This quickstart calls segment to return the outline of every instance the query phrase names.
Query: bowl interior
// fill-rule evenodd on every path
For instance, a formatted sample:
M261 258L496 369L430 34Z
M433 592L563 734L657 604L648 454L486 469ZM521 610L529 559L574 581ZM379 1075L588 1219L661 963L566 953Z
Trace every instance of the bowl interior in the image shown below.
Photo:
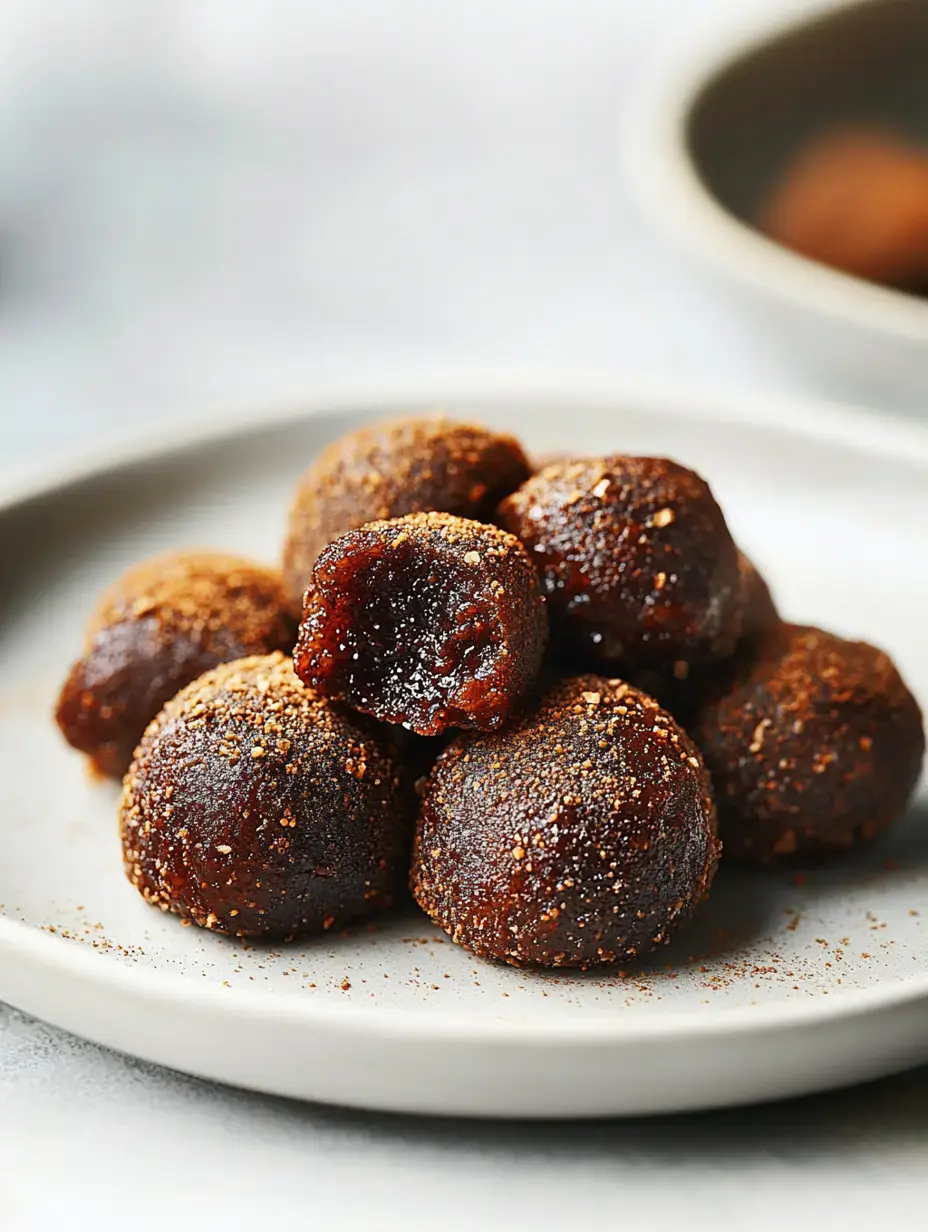
M862 123L883 126L928 144L928 5L922 0L869 0L816 18L727 63L698 94L690 113L686 136L690 157L705 187L720 204L743 221L752 224L760 207L797 148L815 133L835 125Z

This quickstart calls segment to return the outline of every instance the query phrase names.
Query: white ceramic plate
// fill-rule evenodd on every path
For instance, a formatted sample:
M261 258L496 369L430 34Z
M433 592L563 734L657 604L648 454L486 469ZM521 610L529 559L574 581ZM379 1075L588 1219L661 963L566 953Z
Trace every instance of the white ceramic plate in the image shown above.
M0 651L0 998L90 1039L195 1074L279 1094L381 1109L500 1116L587 1116L689 1109L784 1096L864 1079L928 1060L928 817L923 797L906 822L873 849L802 877L723 869L712 900L686 937L631 974L546 976L490 966L453 946L417 913L277 950L250 947L185 927L147 907L122 876L114 818L115 788L90 781L80 759L63 745L49 718L56 687L79 645L84 615L101 585L138 556L166 548L200 543L275 558L293 481L317 448L357 419L344 397L341 411L256 419L221 436L190 438L35 485L0 507L0 557L4 564ZM928 529L928 437L919 429L824 407L742 405L576 383L540 393L526 386L368 400L380 412L439 405L521 432L531 448L668 452L710 476L739 541L769 574L785 613L879 640L892 651L924 704L928 699L926 533Z

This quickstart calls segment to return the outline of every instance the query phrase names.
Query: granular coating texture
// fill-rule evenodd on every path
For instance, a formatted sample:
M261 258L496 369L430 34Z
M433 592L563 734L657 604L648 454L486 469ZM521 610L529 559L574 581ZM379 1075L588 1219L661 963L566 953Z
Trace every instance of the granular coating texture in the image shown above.
M317 556L328 543L347 532L374 520L388 520L411 513L439 510L480 521L490 521L499 501L519 486L530 474L530 465L517 439L478 425L463 423L438 415L373 424L342 436L321 452L300 481L291 510L283 561L285 585L293 607L298 611Z
M315 564L294 656L295 671L304 682L329 696L384 721L403 724L420 735L433 736L452 726L492 730L502 725L532 686L542 663L547 637L547 614L534 569L519 541L496 527L434 511L367 525L341 537L324 549Z
M572 661L592 666L606 664L629 675L642 668L678 661L686 666L727 657L733 651L741 631L743 599L737 551L719 507L703 478L666 458L615 457L555 463L531 478L499 507L499 522L524 542L538 569L549 604L553 649Z
M622 963L667 940L706 895L717 865L716 817L708 776L695 745L657 703L622 681L589 675L563 681L544 696L537 710L508 731L490 736L460 735L438 759L423 802L414 845L411 884L417 903L456 941L481 956L520 965L575 967Z
M786 625L773 635L729 692L706 707L693 731L714 781L726 856L758 862L772 862L781 857L839 850L876 835L903 811L919 777L925 742L920 709L888 655L865 643L848 641L814 628Z
M221 933L257 939L286 938L326 929L391 905L406 875L413 797L387 746L369 722L344 715L295 679L290 660L279 654L242 659L207 672L169 702L147 729L125 781L119 812L126 873L148 903Z
M217 552L192 551L158 557L132 568L104 594L88 625L84 656L73 666L58 699L56 719L69 744L89 755L99 773L119 778L123 775L146 725L170 697L209 668L247 655L292 649L296 624L288 613L279 574L249 560Z
M885 130L852 127L828 132L801 148L761 215L760 225L774 240L807 257L856 276L903 289L922 291L928 288L928 152Z

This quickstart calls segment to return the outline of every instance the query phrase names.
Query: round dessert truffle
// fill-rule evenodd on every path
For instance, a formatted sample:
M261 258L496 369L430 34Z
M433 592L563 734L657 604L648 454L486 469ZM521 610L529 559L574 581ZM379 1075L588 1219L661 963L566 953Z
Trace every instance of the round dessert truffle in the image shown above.
M692 669L686 660L671 661L662 665L640 668L633 673L633 684L657 699L686 729L690 730L698 714L710 700L723 694L754 657L765 640L779 629L781 620L766 581L746 555L738 551L744 609L741 635L733 656L721 662L698 665Z
M761 216L761 227L775 240L801 254L852 275L904 289L928 290L928 152L885 130L853 127L824 133L799 150Z
M720 509L705 481L693 472L665 458L615 457L552 464L534 476L500 505L499 523L524 541L538 569L549 604L553 646L570 660L593 665L608 664L628 675L636 669L679 661L686 665L723 658L732 653L741 631L743 600L738 554Z
M707 773L695 745L657 703L624 682L589 675L563 681L545 695L537 710L508 731L490 736L460 735L437 760L424 798L414 844L411 886L419 906L454 939L480 956L520 965L579 967L626 962L668 939L707 893L719 858L716 817Z
M371 724L346 716L296 680L290 660L279 654L242 659L207 672L171 700L147 729L124 783L120 817L125 866L130 880L148 902L216 932L257 939L286 938L331 927L391 905L404 880L411 827L411 796L387 746Z
M158 557L132 568L106 593L89 622L84 656L74 665L60 693L56 713L57 722L69 744L88 755L99 773L119 778L124 773L147 724L170 697L209 668L243 656L292 648L296 624L288 613L279 574L249 560L217 552L194 551Z
M753 563L743 552L739 551L739 570L741 577L744 606L741 636L740 642L757 645L770 634L777 631L781 623L781 619L772 596L768 583Z
M520 541L495 527L434 511L366 525L339 538L323 550L314 567L294 656L295 670L303 681L326 695L384 721L404 725L422 736L438 735L450 726L491 730L504 723L533 684L543 659L547 636L547 614L534 569Z
M888 655L865 643L848 641L814 628L785 625L766 644L729 691L706 707L693 731L713 778L726 856L759 862L806 853L828 853L872 837L902 812L919 778L925 742L920 709Z
M317 556L330 541L371 521L391 519L411 513L439 510L480 521L490 521L498 502L526 480L532 469L519 443L513 437L436 415L375 424L341 436L324 450L301 478L291 510L283 560L284 583L294 608L298 611Z

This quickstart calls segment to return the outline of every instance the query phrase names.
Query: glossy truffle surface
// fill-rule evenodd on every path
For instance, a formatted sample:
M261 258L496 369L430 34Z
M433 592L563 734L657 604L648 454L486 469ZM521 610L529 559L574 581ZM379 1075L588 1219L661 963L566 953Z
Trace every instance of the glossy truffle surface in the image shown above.
M874 836L903 812L919 778L925 743L920 709L888 655L865 643L848 641L814 628L786 625L767 644L730 691L707 707L693 731L713 778L726 856L764 863L795 854L837 851Z
M741 578L744 601L741 642L757 645L777 630L782 622L769 586L765 578L750 559L743 552L739 551L739 570Z
M627 674L637 668L679 661L686 665L723 658L733 651L741 631L743 600L737 552L721 511L707 484L694 472L666 459L615 456L607 458L555 463L536 474L500 505L499 523L524 541L539 572L549 604L553 645L571 660L593 666L603 664Z
M169 702L147 729L124 784L119 817L127 876L149 903L218 932L257 939L286 938L325 929L390 905L404 878L411 825L410 794L387 746L370 725L352 720L298 682L289 660L280 654L248 658L221 666L201 677Z
M490 730L502 725L534 683L543 659L547 636L547 615L534 570L519 540L494 527L442 513L423 513L371 524L346 534L324 549L315 565L294 655L295 670L302 680L319 691L379 719L405 725L420 735L435 736L452 726Z
M292 604L298 611L317 556L330 541L368 522L391 519L411 513L439 510L480 521L490 520L498 502L528 477L531 468L518 440L483 427L435 415L373 424L342 436L321 452L300 481L290 513L283 565L285 584Z
M456 941L481 956L520 965L579 967L626 962L668 939L705 895L715 872L719 848L709 780L696 747L658 704L623 682L590 675L564 681L545 695L537 710L503 734L458 737L438 759L423 802L414 846L411 885L418 904Z
M799 151L761 217L761 225L773 239L803 255L853 275L905 289L928 290L928 151L908 144L892 133L877 129L853 128L824 134Z
M744 605L741 636L733 654L726 660L692 667L684 660L671 661L662 665L643 668L635 671L633 682L645 692L655 697L689 731L699 714L712 699L725 693L753 660L762 644L780 628L781 620L767 582L748 557L739 551L739 567Z
M216 552L188 552L155 558L131 569L105 594L89 623L85 653L72 669L60 693L55 719L70 745L89 755L99 773L121 778L148 722L178 690L216 664L249 655L292 648L296 625L287 612L279 574L249 560Z

